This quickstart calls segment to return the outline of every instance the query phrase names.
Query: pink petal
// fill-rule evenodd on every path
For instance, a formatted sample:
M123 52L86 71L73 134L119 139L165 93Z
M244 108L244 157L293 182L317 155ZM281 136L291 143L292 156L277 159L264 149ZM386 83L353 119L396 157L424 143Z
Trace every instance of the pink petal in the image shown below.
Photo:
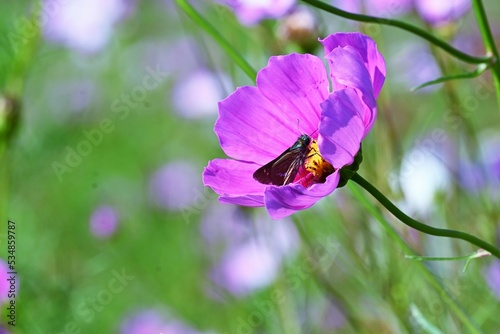
M297 119L299 122L298 127L301 133L312 134L317 129L321 111L320 104L328 97L329 91L329 84L325 67L321 59L312 55L294 53L286 56L281 56L271 57L267 67L260 71L257 77L257 84L263 95L273 102L279 112L287 115L287 119L291 128L295 127L295 139L291 138L294 142L299 133L297 129Z
M326 56L330 64L332 73L332 81L334 86L334 90L342 89L346 87L350 87L358 89L361 93L364 104L360 110L363 111L362 117L364 121L365 127L370 130L375 120L376 114L376 103L368 72L358 52L353 47L347 46L344 48L336 48L331 53Z
M260 183L253 179L253 174L260 166L253 163L239 161L228 159L217 159L210 161L203 174L203 179L204 185L212 188L216 193L220 195L220 201L223 202L249 206L264 206L264 197L263 195L266 185Z
M262 194L258 195L239 195L235 196L229 195L221 196L220 195L219 200L221 203L232 204L243 206L252 207L260 207L264 206L264 202Z
M238 89L226 99L219 103L219 118L216 123L215 130L219 138L222 148L227 155L238 160L254 162L262 165L277 157L292 145L302 133L311 134L317 130L321 111L320 105L328 96L328 82L325 68L321 60L317 57L310 55L291 54L286 56L271 57L268 66L260 71L257 77L258 88L245 86Z
M358 33L338 33L327 36L324 40L320 40L324 47L326 56L327 55L336 48L339 47L343 48L347 46L353 47L360 55L370 75L371 80L375 97L379 95L380 91L385 80L386 71L384 58L378 50L375 42L368 36Z
M294 143L299 135L297 129L296 120L291 119L277 109L275 105L265 98L257 87L244 86L238 89L227 98L219 103L219 117L215 125L215 131L218 136L222 148L227 155L238 160L253 162L262 165L275 158Z
M336 168L341 168L354 162L354 157L360 149L360 144L366 133L365 127L359 111L363 109L364 105L354 88L346 88L346 89L334 92L329 97L322 105L323 112L320 125L318 141L319 149L323 157L328 161Z
M270 216L274 219L280 219L290 215L298 211L309 208L322 198L330 194L334 191L338 184L340 175L337 169L334 173L327 177L326 183L317 183L308 188L306 188L299 184L292 184L280 187L270 186L265 190L265 204Z

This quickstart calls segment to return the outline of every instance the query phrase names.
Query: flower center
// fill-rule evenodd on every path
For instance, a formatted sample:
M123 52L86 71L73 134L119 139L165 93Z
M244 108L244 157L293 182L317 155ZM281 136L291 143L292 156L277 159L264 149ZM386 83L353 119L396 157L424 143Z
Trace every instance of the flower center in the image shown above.
M315 183L323 183L326 181L326 177L334 172L334 167L327 161L322 157L319 150L318 145L316 140L312 140L308 148L307 157L304 162L296 176L295 181L301 184L305 187L308 187Z
M321 156L318 146L317 141L313 140L309 147L309 152L306 159L304 163L304 168L314 176L314 182L319 183L325 183L326 177L334 172L333 166Z

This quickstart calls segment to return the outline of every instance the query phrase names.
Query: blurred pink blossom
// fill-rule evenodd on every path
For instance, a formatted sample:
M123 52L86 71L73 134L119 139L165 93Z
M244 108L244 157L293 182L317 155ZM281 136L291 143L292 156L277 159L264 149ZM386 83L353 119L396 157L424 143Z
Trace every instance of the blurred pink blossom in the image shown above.
M10 288L10 283L6 280L10 277L7 273L9 272L8 264L2 259L0 259L0 306L9 300L8 296L8 292Z
M93 212L90 218L90 229L93 235L99 238L107 238L111 236L115 233L119 221L119 217L117 213L113 207L109 206L100 206Z

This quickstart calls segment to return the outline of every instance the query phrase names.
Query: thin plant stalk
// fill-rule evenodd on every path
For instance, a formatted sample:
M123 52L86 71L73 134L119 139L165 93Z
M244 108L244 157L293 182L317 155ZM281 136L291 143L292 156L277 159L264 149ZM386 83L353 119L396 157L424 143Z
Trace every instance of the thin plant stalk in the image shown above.
M475 64L490 63L494 60L492 56L476 57L465 53L455 48L451 45L429 33L423 29L403 21L352 13L347 12L323 2L315 0L302 0L303 2L311 5L312 6L341 17L356 21L393 26L405 30L421 37L422 38L439 47L455 57L465 62Z
M408 216L398 208L376 188L357 173L350 179L355 182L365 189L374 197L390 212L403 223L417 230L426 234L442 237L446 237L464 240L489 252L493 255L500 259L500 250L494 246L470 234L461 231L437 228L421 223Z

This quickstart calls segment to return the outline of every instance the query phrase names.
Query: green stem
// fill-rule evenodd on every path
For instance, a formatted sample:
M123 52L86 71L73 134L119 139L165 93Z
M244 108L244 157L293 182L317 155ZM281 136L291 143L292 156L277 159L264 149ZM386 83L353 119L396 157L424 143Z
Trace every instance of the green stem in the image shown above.
M456 261L467 260L471 258L471 256L476 254L474 253L471 255L460 256L450 257L441 257L423 256L409 255L405 255L406 258L418 261Z
M476 70L469 72L455 74L443 76L434 80L429 81L419 85L419 86L412 88L411 91L415 91L429 86L447 82L449 81L463 79L468 79L477 77L486 71L489 67L485 64L479 64Z
M444 288L442 284L422 262L416 262L415 266L435 289L441 296L445 296L450 302L449 304L452 311L463 323L470 333L474 333L477 334L481 332L463 309L445 288ZM398 233L391 224L388 223L378 208L373 205L363 194L360 189L348 183L348 185L353 194L378 222L379 222L386 232L406 253L414 255L417 254L415 252Z
M481 0L474 0L472 3L475 14L484 43L486 52L492 56L493 58L491 62L492 64L492 74L494 81L495 88L497 97L497 101L499 105L499 111L500 109L500 58L498 49L496 47L494 38L490 28L489 24L483 4Z
M366 190L373 196L388 210L403 223L419 231L430 235L453 238L464 240L481 248L489 252L500 259L500 250L488 243L474 236L464 232L454 230L435 228L419 222L406 215L400 210L376 188L357 173L352 178L352 180L357 183Z
M255 81L257 73L245 59L235 49L217 30L214 26L209 23L206 19L197 12L195 8L190 5L187 0L176 0L176 2L188 16L217 41L217 42L227 53L235 62L245 73L251 80Z
M449 44L420 28L402 21L386 18L375 17L366 15L350 13L316 0L301 0L304 2L323 10L338 16L357 21L364 22L387 25L397 27L417 35L432 43L446 51L457 58L465 62L475 64L490 63L494 60L492 56L478 57L472 56L461 51L455 48Z

